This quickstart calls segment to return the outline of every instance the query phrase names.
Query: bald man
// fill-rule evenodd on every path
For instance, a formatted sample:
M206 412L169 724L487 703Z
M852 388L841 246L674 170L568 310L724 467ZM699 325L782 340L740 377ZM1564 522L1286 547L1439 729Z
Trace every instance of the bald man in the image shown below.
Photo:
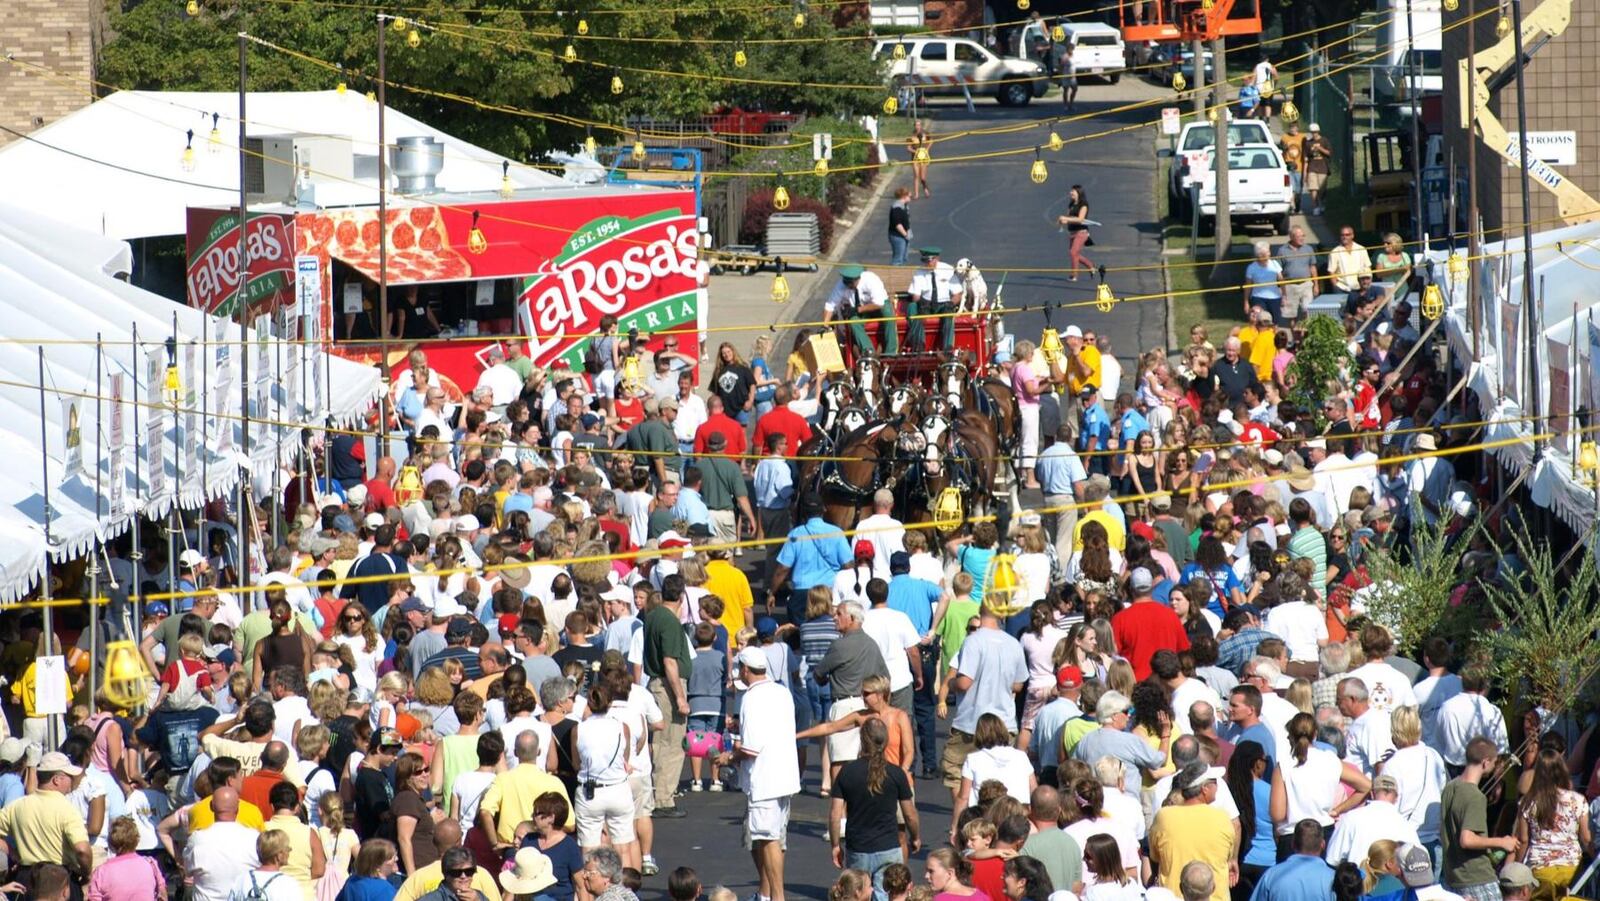
M438 852L440 860L417 869L403 882L395 896L395 901L416 901L439 887L443 880L442 860L446 851L461 844L463 834L458 821L447 818L436 821L434 828L434 844ZM472 888L488 899L500 899L502 895L493 875L481 866L476 866L472 881Z
M479 650L479 662L483 672L483 676L461 686L466 690L470 691L487 700L488 688L502 678L512 661L509 653L502 643L490 641L485 643Z
M391 456L383 456L378 459L374 477L366 482L368 493L365 508L366 512L382 512L395 503L392 486L397 470L396 462Z
M1041 784L1032 791L1027 814L1035 830L1020 850L1022 854L1033 857L1041 862L1050 876L1053 884L1076 893L1082 892L1082 849L1073 837L1059 828L1061 809L1060 796L1056 788Z
M227 785L217 789L211 797L211 805L217 821L207 828L192 834L184 848L182 857L184 868L193 880L194 897L203 901L225 901L231 886L241 875L256 868L258 864L256 845L260 833L237 822L240 800L238 791Z

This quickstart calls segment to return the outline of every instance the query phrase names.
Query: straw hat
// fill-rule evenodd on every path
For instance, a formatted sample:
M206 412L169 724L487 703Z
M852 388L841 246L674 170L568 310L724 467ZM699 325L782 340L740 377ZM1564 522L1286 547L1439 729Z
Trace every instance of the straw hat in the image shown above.
M515 855L513 868L503 872L499 875L500 886L508 893L514 895L531 895L542 891L557 882L550 859L535 848L523 847Z

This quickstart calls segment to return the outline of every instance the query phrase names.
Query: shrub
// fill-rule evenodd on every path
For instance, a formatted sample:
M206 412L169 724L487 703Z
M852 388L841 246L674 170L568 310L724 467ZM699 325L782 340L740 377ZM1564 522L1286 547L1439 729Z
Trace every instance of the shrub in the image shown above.
M769 189L752 193L747 199L740 225L739 238L741 243L759 245L764 243L767 221L773 213L778 212L773 205L773 191ZM826 204L810 196L796 196L792 191L790 203L786 213L814 213L817 217L820 237L821 253L827 253L831 247L835 217Z

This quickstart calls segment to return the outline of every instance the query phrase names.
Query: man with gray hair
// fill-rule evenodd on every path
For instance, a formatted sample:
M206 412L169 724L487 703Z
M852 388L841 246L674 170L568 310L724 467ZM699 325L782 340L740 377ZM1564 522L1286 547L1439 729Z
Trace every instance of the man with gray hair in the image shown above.
M903 539L905 531L902 523L889 514L896 501L892 490L884 488L875 492L873 500L873 514L861 520L857 526L858 540L865 540L872 544L874 551L872 572L875 577L887 580L891 579L890 561L893 553L904 551Z
M1314 709L1337 707L1337 687L1343 676L1349 670L1349 652L1344 642L1330 642L1318 651L1320 676L1312 685L1312 696Z
M834 612L834 623L840 634L813 670L813 675L819 683L832 686L832 701L828 715L829 720L836 720L865 708L862 686L865 680L875 675L890 677L887 665L877 643L863 630L864 610L858 602L850 601L837 605ZM828 748L834 776L843 764L859 756L859 728L844 731L828 736Z
M1273 659L1262 656L1254 656L1244 667L1241 673L1241 682L1256 687L1260 692L1262 700L1260 718L1272 732L1278 743L1280 755L1287 756L1287 723L1300 712L1298 708L1277 693L1274 686L1281 679L1282 671Z
M1391 733L1391 718L1389 713L1372 706L1367 685L1360 678L1346 677L1338 685L1338 710L1347 719L1346 732L1347 753L1351 762L1357 764L1369 778L1374 776L1378 768L1395 750Z
M1365 861L1371 844L1380 839L1389 839L1399 843L1421 844L1415 826L1398 810L1399 784L1394 775L1378 775L1374 780L1367 803L1340 816L1326 848L1325 860L1331 866L1348 860L1360 864Z
M623 862L615 850L604 845L584 851L584 869L577 875L577 879L585 888L594 901L638 901L637 895L623 884Z
M1193 861L1183 867L1180 878L1180 890L1183 901L1207 901L1213 897L1215 890L1215 878L1210 866L1200 861Z
M1104 756L1112 756L1122 761L1130 776L1140 770L1152 772L1165 767L1173 732L1162 738L1158 748L1153 748L1143 740L1127 731L1131 702L1126 696L1116 691L1107 691L1100 697L1094 714L1101 727L1085 735L1073 750L1073 757L1091 765ZM1137 802L1140 780L1129 777L1123 791Z

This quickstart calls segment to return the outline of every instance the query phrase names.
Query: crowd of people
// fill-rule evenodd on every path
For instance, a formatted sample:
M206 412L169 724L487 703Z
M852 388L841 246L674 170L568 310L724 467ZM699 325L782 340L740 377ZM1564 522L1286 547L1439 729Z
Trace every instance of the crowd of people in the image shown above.
M680 901L708 894L686 861L658 861L656 823L688 817L697 792L743 793L743 829L700 824L707 847L749 849L760 901L783 901L791 833L792 799L811 791L825 799L837 901L1297 900L1315 898L1561 898L1591 848L1596 741L1573 716L1535 709L1508 730L1487 668L1437 636L1397 636L1369 615L1369 554L1401 552L1419 527L1456 538L1463 586L1494 569L1469 462L1425 454L1458 440L1431 353L1405 354L1418 339L1407 304L1384 291L1351 303L1353 365L1319 410L1287 402L1301 310L1270 278L1245 295L1252 320L1213 345L1202 328L1176 357L1158 350L1119 362L1108 337L1067 327L1059 359L1022 340L993 362L1024 404L1023 480L1043 505L941 532L900 522L887 488L849 532L825 521L819 496L798 486L791 456L811 435L822 374L797 353L775 368L764 337L748 363L727 343L706 369L709 397L695 393L691 358L667 344L624 379L641 341L611 323L582 370L543 371L514 351L452 409L420 350L393 413L408 434L405 455L368 460L359 436L331 435L307 446L317 472L289 482L281 534L253 526L260 562L241 561L227 533L196 521L170 559L162 541L123 540L110 562L152 683L146 704L125 710L70 668L68 715L43 714L40 660L84 643L88 624L61 610L50 633L38 612L0 615L15 721L0 748L0 827L18 890L33 898L361 901L515 899L631 901L652 876ZM1299 265L1361 293L1375 264L1347 245L1320 274L1292 241L1258 263Z

